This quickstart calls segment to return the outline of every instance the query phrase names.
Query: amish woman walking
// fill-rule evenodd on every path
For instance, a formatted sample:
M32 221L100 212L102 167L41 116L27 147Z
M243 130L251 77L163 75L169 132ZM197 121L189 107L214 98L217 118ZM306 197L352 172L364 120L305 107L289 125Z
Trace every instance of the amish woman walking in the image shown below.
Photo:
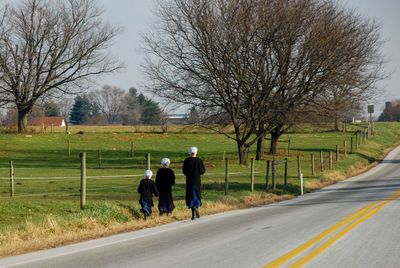
M162 167L157 171L156 178L156 185L159 192L159 204L158 206L160 215L167 214L171 213L175 207L173 202L172 193L172 187L175 183L175 175L172 169L169 167L170 163L170 159L164 157L161 161Z
M201 200L201 177L199 177L205 173L205 168L202 159L197 158L197 151L198 151L196 147L190 147L189 150L190 157L189 157L184 160L183 169L182 167L183 172L186 177L186 196L185 196L187 207L191 208L192 214L191 220L195 220L195 216L200 219L200 215L198 209L202 205Z

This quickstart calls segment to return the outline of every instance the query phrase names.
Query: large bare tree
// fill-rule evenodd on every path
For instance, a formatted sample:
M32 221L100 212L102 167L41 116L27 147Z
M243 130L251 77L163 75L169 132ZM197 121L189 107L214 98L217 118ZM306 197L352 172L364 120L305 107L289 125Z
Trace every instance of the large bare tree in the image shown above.
M0 29L0 102L9 102L14 103L18 110L18 132L25 132L27 123L27 117L35 103L45 95L59 92L74 93L88 86L90 79L94 76L115 71L121 67L121 63L103 52L106 48L110 46L113 39L121 30L104 22L101 16L103 11L95 5L94 0L21 0L4 6L1 12Z
M258 11L253 1L203 0L197 1L174 0L159 2L158 16L160 20L155 26L156 30L145 37L146 48L149 56L144 70L152 82L150 86L154 93L169 100L196 108L200 112L198 121L236 141L238 147L240 162L246 163L248 149L257 139L254 134L259 114L256 109L263 104L255 99L257 95L249 85L253 80L250 58L259 45L256 32L260 30L257 16L253 15ZM218 126L232 124L235 131L232 135L229 129Z

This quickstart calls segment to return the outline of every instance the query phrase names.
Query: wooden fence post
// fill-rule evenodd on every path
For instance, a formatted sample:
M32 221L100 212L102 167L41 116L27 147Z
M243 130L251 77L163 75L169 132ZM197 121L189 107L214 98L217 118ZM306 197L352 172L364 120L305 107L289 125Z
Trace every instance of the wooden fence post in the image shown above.
M255 191L254 190L254 158L251 158L251 192Z
M226 168L225 173L225 195L228 195L228 184L229 168L229 159L227 158L225 158L225 170Z
M363 136L363 143L366 143L366 134L365 127L362 132Z
M71 153L71 149L70 140L68 139L67 145L67 149L68 157L70 157Z
M267 160L266 163L267 167L266 165L266 191L270 190L269 189L269 174L270 164L270 160Z
M323 153L321 149L320 154L320 170L323 171Z
M347 156L347 143L345 139L344 144L344 156Z
M146 170L150 170L151 167L150 162L150 153L147 153L146 156Z
M288 158L290 155L290 150L291 140L289 137L288 144Z
M354 153L353 144L353 137L351 137L351 149L350 153L353 154Z
M300 156L297 156L297 160L298 170L298 175L300 179L301 169L301 165Z
M14 169L13 162L11 159L10 164L10 196L13 197L15 193L14 182Z
M98 168L101 168L101 150L98 150Z
M134 142L131 141L131 157L134 158Z
M356 132L355 141L355 149L358 150L358 132Z
M336 145L336 162L338 162L340 158L339 151L339 147L340 146Z
M329 151L329 169L332 169L332 151Z
M284 176L284 180L286 186L287 184L287 174L288 166L288 162L287 158L283 159L285 160L285 165Z
M276 190L276 186L275 173L275 162L273 159L272 164L272 182L274 192Z
M313 176L315 172L314 163L314 155L315 154L311 153L311 171Z
M80 202L80 208L83 209L86 205L86 153L84 152L80 154L81 160L81 185Z
M51 134L54 134L54 123L51 123Z
M300 156L297 156L298 164L298 177L300 181L300 187L301 195L303 195L303 175L301 171L301 167Z

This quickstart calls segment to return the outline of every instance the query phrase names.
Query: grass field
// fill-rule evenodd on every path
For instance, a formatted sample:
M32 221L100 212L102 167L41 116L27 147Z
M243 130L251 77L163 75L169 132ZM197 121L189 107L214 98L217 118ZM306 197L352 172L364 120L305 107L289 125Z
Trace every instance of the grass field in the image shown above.
M255 161L255 191L250 193L250 165L244 166L238 165L237 151L235 142L221 135L195 128L171 127L169 133L162 133L158 127L98 127L78 126L70 127L71 134L65 134L63 129L57 127L54 134L44 133L37 133L26 135L9 134L0 136L0 256L16 254L31 250L63 244L82 239L86 239L123 231L131 230L187 218L189 213L184 204L184 179L181 169L184 158L188 156L187 150L191 145L199 148L199 157L203 158L207 172L202 178L204 188L202 213L206 214L273 202L279 200L290 198L300 193L296 156L300 156L307 192L356 174L382 159L389 149L398 144L400 123L375 123L376 134L352 154L343 155L343 144L346 139L349 152L351 136L355 145L355 131L362 128L350 125L346 132L329 131L330 126L317 126L305 125L298 128L295 132L284 135L281 140L291 140L290 156L287 155L287 143L281 142L277 161L288 158L288 185L283 184L283 166L277 167L277 191L266 193L266 160L272 160L272 155L265 155L265 160ZM159 217L157 211L152 220L145 222L141 218L136 190L145 168L145 156L149 152L151 156L151 167L154 173L160 166L160 161L164 156L171 159L171 167L177 175L176 185L172 188L176 207L172 217ZM84 211L79 210L80 187L80 160L79 155L82 151L87 153L87 207ZM332 170L328 170L328 152L332 151L335 160L336 144L341 148L340 161L335 163ZM224 155L230 159L229 172L229 196L224 195L225 166ZM10 198L10 160L14 161L15 196ZM315 158L315 175L311 176L310 159L311 152ZM324 170L320 172L319 159L320 150L324 152ZM69 139L71 146L71 157L67 153L67 145ZM250 158L255 156L255 147L250 150ZM134 142L134 158L131 154L131 142ZM98 154L101 149L101 166L99 169ZM83 135L75 134L79 131L84 131Z

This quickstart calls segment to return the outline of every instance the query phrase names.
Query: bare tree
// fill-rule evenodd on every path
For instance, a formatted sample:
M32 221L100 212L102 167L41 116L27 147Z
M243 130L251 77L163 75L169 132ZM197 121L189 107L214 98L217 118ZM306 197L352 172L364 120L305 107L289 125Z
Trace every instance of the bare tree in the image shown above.
M60 113L62 117L63 116L66 122L69 121L69 117L74 103L74 99L70 97L66 96L64 96L57 101L56 102L58 105L60 109Z
M92 77L100 74L113 72L121 68L121 64L113 58L101 52L106 48L110 46L113 39L121 30L102 21L102 10L98 8L93 0L23 0L16 4L5 5L1 13L0 28L0 102L13 102L18 110L18 132L26 131L27 116L38 99L48 94L53 94L57 92L64 92L73 93L85 88Z
M113 87L106 85L101 88L103 89L90 92L88 96L93 103L96 104L100 111L106 118L108 123L112 124L116 122L121 119L122 114L125 109L125 103L126 93L124 90L117 87Z
M256 109L256 105L260 104L249 93L253 88L248 85L251 75L250 55L257 47L256 33L259 29L256 16L257 8L252 1L205 0L195 1L173 0L166 2L159 2L158 16L160 20L156 25L156 30L144 38L148 55L148 60L144 70L152 83L149 87L156 94L171 101L192 107L196 107L201 111L197 122L222 134L236 141L238 147L240 164L246 162L248 149L258 138L253 136L258 115ZM234 130L234 134L220 127L232 123Z
M380 91L376 84L376 82L386 78L382 71L383 60L377 60L371 63L371 59L367 59L370 62L361 67L369 72L355 73L354 70L349 70L336 84L331 86L322 94L317 97L311 106L311 110L317 115L317 118L324 119L327 121L334 122L334 129L339 130L340 121L345 118L346 113L350 113L361 109L367 102L376 100L379 95ZM360 42L359 46L366 50L375 49L377 48L377 43L373 44ZM361 61L366 61L366 59L359 59ZM369 51L367 55L372 55Z
M334 109L343 111L344 105L355 107L357 100L365 100L375 92L375 83L383 78L382 71L383 62L380 53L381 44L378 25L374 22L364 18L352 11L346 10L333 1L306 0L288 1L272 1L276 4L272 7L273 13L263 12L266 16L264 20L271 26L267 27L263 39L265 46L265 51L260 61L260 82L261 92L270 96L267 113L266 120L260 122L258 132L268 127L271 134L271 143L270 152L276 154L279 137L295 124L302 121L305 116L309 116L310 107L316 100L331 99L338 103Z

